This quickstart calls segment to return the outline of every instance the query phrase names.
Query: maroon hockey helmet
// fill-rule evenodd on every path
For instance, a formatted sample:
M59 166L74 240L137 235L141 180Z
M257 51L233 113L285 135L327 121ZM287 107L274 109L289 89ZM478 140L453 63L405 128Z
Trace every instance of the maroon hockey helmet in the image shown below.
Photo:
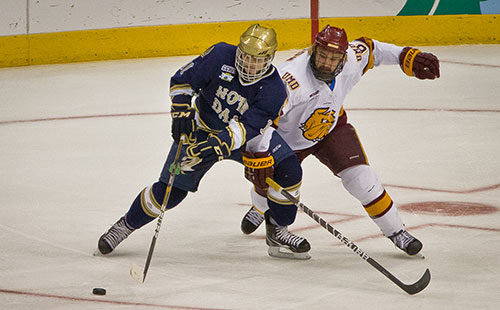
M345 30L343 29L328 25L317 34L315 40L314 45L319 45L328 50L344 53L348 50L349 44Z
M313 43L310 63L314 76L318 79L330 83L343 69L346 60L347 51L349 44L345 30L343 29L328 25L316 35L315 42ZM341 58L335 68L330 68L326 65L321 63L321 57L317 59L318 48L324 50L338 54Z

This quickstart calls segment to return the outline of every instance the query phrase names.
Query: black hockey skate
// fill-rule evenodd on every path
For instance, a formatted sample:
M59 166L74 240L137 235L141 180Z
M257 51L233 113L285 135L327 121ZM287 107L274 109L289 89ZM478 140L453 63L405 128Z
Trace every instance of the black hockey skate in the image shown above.
M266 242L269 247L267 252L270 256L282 258L300 259L304 260L312 258L311 257L308 252L311 248L309 242L304 238L289 232L286 226L280 226L276 225L274 220L270 216L270 211L265 211L266 231Z
M241 231L245 234L250 234L254 232L261 224L264 220L264 215L258 210L253 206L252 206L248 212L245 215L242 220L241 225Z
M405 252L409 255L415 255L421 251L423 244L409 233L403 229L388 238L395 244L396 248L397 247Z
M135 229L129 227L125 221L125 217L121 217L115 224L113 224L111 228L99 238L98 245L98 249L101 254L105 255L110 253L125 239L132 233Z

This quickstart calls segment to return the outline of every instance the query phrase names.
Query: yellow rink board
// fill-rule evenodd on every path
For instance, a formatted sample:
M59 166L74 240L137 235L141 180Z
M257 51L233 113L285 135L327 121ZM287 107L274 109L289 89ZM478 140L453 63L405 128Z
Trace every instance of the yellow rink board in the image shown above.
M0 67L118 59L201 54L208 46L221 41L237 44L240 34L250 25L256 22L275 29L278 36L279 50L284 50L307 47L311 40L311 21L307 19L294 19L292 20L273 20L173 25L118 28L36 34L0 37ZM500 42L500 15L441 15L439 16L406 16L384 17L336 18L320 19L319 23L320 29L327 24L338 26L346 29L350 40L363 36L371 37L385 42L403 45L415 45L496 44Z

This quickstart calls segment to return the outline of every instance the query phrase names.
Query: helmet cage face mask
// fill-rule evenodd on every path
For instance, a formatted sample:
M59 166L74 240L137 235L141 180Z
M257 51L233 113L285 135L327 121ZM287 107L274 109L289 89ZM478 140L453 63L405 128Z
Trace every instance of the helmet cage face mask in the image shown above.
M273 58L272 56L257 57L243 52L238 46L236 53L236 59L235 63L238 73L242 80L246 82L252 82L257 80L261 78L269 69L271 65Z
M271 66L277 46L276 33L272 28L268 28L261 26L258 24L254 24L247 29L242 35L236 51L235 66L241 80L248 83L257 81L265 75Z

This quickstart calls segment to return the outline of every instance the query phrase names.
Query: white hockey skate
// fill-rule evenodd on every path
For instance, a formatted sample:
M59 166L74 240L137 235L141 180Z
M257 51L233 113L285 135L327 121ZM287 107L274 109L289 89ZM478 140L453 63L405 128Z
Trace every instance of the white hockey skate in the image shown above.
M295 259L306 260L311 258L308 252L311 248L309 242L304 238L289 232L286 226L278 226L270 216L269 210L265 212L266 229L266 242L269 247L268 250L268 254L273 257Z

